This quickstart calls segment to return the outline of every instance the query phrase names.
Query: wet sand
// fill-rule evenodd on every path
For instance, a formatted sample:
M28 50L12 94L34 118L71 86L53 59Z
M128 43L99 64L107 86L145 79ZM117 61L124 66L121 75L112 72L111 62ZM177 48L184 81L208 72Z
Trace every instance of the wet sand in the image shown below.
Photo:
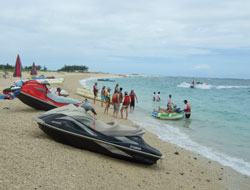
M250 189L250 178L237 172L214 161L207 159L202 156L161 140L155 135L146 130L144 138L147 143L159 150L164 154L165 158L159 161L155 165L149 166L134 163L121 160L84 150L79 149L56 142L41 131L34 119L45 111L36 110L24 104L17 98L13 100L0 100L0 190L11 189L89 189L188 189ZM43 73L47 76L65 77L65 82L59 85L54 84L50 86L60 87L70 93L70 97L82 101L84 98L76 94L76 88L81 88L79 80L90 77L112 76L110 75L70 73ZM96 102L94 106L98 114L97 118L106 122L116 120L120 123L128 125L133 125L132 121L113 118L111 109L108 116L103 114L104 108L102 108L100 102ZM7 79L2 78L0 72L0 90L7 88L17 79L7 75Z

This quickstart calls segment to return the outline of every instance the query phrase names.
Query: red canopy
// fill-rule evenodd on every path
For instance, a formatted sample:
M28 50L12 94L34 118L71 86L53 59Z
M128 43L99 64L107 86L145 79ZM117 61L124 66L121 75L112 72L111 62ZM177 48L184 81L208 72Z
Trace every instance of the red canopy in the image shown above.
M36 67L34 62L33 62L31 70L30 75L37 75L37 72Z
M16 63L15 66L14 70L13 77L21 77L22 75L21 71L22 73L22 68L21 61L19 55L17 55Z

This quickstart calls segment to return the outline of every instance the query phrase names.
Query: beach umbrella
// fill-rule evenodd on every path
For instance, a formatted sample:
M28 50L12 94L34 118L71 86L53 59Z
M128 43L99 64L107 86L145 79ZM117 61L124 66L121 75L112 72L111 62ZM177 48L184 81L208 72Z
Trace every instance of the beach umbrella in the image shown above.
M30 75L37 75L37 70L34 62L33 62L31 70Z
M19 55L17 55L16 63L15 66L14 70L13 77L21 77L22 75L21 71L22 73L22 68L21 61Z

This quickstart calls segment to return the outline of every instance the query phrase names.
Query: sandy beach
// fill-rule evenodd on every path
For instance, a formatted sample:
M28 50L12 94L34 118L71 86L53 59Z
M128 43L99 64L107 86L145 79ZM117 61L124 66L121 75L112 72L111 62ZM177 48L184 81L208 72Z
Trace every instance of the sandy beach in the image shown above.
M38 128L35 118L45 111L36 110L24 104L17 98L13 100L0 100L0 190L28 189L56 189L60 190L77 189L98 189L102 190L131 189L221 189L250 189L250 177L241 174L228 167L223 166L216 162L195 153L188 151L169 143L162 141L155 135L147 131L144 136L144 140L149 144L159 150L164 154L165 158L159 161L155 165L147 166L121 160L84 150L79 149L59 143L50 138ZM58 85L54 84L50 86L59 87L69 92L69 97L83 101L84 98L76 94L76 88L82 88L78 80L91 77L106 77L112 75L106 74L92 74L47 72L45 73L38 73L47 76L64 77L64 83ZM98 114L96 118L106 122L115 120L112 116L111 109L108 116L103 114L104 109L99 101L93 104ZM15 81L20 79L9 76L5 80L0 72L0 90L7 88ZM120 123L127 125L133 125L133 121L127 120L115 119ZM25 72L23 78L27 76Z

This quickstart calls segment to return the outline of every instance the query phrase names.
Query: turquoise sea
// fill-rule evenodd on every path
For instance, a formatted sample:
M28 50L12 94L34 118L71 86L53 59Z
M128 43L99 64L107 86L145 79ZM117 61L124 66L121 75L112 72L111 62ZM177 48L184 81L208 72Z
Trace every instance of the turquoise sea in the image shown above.
M210 159L217 161L223 165L228 166L243 174L250 175L250 91L250 80L234 79L198 78L170 77L155 77L135 76L126 78L114 78L115 82L104 82L98 81L98 88L101 89L103 85L110 87L113 91L116 83L126 91L130 92L131 89L134 89L139 101L135 108L135 112L129 114L129 119L141 125L150 131L158 135L163 140L177 145L188 150L198 153ZM166 107L167 100L169 94L172 94L172 101L183 109L184 105L183 100L187 99L191 105L192 111L190 119L184 119L175 121L163 120L159 120L151 116L152 109L156 108L160 105L162 107ZM80 82L85 86L91 89L94 83L98 79L88 79ZM161 93L161 102L152 102L153 91ZM198 85L193 89L189 87L193 79L195 82L200 81L208 85Z

